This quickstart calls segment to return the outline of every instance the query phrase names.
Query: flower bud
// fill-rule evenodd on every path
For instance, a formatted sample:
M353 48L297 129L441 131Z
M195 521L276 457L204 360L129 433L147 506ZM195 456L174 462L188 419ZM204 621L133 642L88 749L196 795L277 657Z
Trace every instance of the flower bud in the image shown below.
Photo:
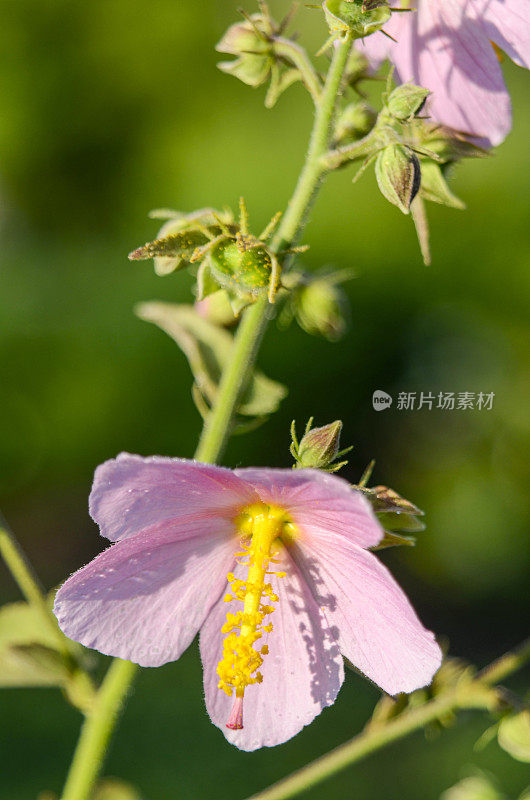
M308 280L306 284L299 287L293 300L296 319L303 330L312 335L320 335L331 341L336 341L342 337L346 329L346 323L344 312L347 302L345 294L334 282L334 278L330 275Z
M391 92L386 104L388 110L392 116L401 121L407 121L416 115L422 108L430 92L424 88L411 83L407 83L399 86Z
M216 51L238 56L235 61L218 63L218 67L223 71L236 77L246 84L255 88L265 83L269 76L274 63L274 58L270 31L275 29L270 18L265 19L261 14L252 15L252 23L248 21L237 23L231 26L216 46Z
M443 163L455 161L468 157L486 157L490 153L472 142L463 134L442 125L424 120L415 120L412 125L413 140L436 155Z
M216 325L222 327L230 327L236 324L237 318L231 306L228 294L225 290L218 290L200 300L197 300L194 305L195 310L199 316Z
M371 106L364 101L360 101L346 106L340 115L336 124L334 137L337 144L347 144L363 137L368 134L373 127L377 118L377 114Z
M349 451L352 447L339 451L342 426L342 422L338 420L325 426L311 429L313 418L309 418L304 435L298 444L294 420L291 426L292 443L290 450L296 462L296 468L308 468L319 469L330 472L335 472L348 462L344 461L334 465L337 458Z
M265 34L260 36L255 28L248 22L242 22L231 25L216 46L218 52L234 55L253 54L263 54L269 52L270 45ZM254 15L256 18L256 24L259 25L260 15Z
M415 154L408 148L399 144L392 144L384 148L377 156L375 167L376 177L380 191L388 200L399 208L403 213L408 214L410 210L410 205L420 188L421 174L419 161Z
M338 420L322 427L312 429L304 435L300 443L299 450L299 466L320 469L328 467L335 459L339 451L340 441L340 435L342 428L342 422Z
M391 12L387 0L325 0L323 7L330 33L337 38L342 38L347 35L353 38L363 38L379 30L391 17Z

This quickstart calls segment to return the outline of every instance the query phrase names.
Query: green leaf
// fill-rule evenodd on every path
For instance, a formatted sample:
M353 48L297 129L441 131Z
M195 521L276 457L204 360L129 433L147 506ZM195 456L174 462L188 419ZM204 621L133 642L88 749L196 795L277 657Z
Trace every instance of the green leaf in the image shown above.
M500 746L516 760L524 762L530 762L530 710L523 710L523 711L511 716L506 717L500 722L498 734L498 742Z
M188 359L197 386L210 405L215 402L218 386L223 369L230 359L233 346L233 336L227 331L200 317L191 305L179 305L159 302L141 303L135 310L140 319L154 323L168 334L177 343ZM287 394L287 389L282 385L268 378L257 370L252 374L237 413L250 416L263 416L276 411L280 402Z
M6 605L0 608L0 687L35 686L63 686L69 678L69 673L61 654L57 649L57 639L50 627L44 624L41 612L23 601Z

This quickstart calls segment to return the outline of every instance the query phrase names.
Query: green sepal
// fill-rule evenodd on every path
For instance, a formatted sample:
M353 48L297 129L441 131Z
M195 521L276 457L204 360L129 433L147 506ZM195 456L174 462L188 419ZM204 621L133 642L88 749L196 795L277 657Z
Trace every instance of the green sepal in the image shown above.
M207 260L203 260L199 265L197 272L196 297L199 301L220 290L220 286L213 276L212 274Z
M205 234L199 231L184 230L177 233L170 234L147 243L129 254L129 260L146 260L155 257L155 271L160 275L164 275L189 264L191 257L197 248L206 244L209 240Z
M227 61L219 62L217 65L220 70L237 78L247 85L256 88L264 84L270 75L272 62L269 56L246 54L233 61Z
M421 159L421 180L420 195L424 200L440 204L457 209L465 209L465 204L455 195L451 191L446 181L441 167L436 163L432 161Z
M279 98L290 86L301 78L299 70L295 68L284 69L275 62L271 69L271 81L265 99L265 104L266 108L271 109L275 105Z
M416 538L409 536L403 536L385 530L384 536L378 544L370 548L373 551L378 551L380 550L398 546L415 546L416 542Z

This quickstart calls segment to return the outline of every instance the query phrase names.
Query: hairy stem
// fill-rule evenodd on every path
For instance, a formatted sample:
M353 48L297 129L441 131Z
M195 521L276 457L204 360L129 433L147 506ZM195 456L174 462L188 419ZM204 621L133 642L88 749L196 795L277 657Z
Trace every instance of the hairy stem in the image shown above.
M231 359L222 376L216 402L205 424L195 456L197 460L212 463L220 459L230 432L233 418L240 397L253 367L270 312L270 305L265 298L260 298L244 314L236 335ZM100 772L110 738L125 697L132 683L137 667L128 662L115 658L102 683L93 712L83 725L61 800L88 800ZM318 100L314 125L306 160L297 185L272 244L273 251L277 252L292 244L298 237L304 224L323 175L321 159L329 144L331 128L345 66L351 47L351 41L345 41L336 48L323 89Z
M118 659L114 659L106 674L104 681L97 695L94 706L83 727L63 792L62 800L88 800L92 794L94 783L99 773L104 755L119 714L137 668L134 664Z
M288 39L275 38L274 49L275 53L289 63L296 67L299 71L303 82L310 94L315 104L318 104L322 87L320 79L314 67L305 50L294 42Z
M317 106L314 124L306 159L293 195L271 244L273 251L278 252L292 245L300 235L324 174L321 159L328 146L332 124L344 70L352 43L345 41L335 48L333 59ZM221 379L217 400L205 424L195 457L203 461L216 461L221 456L230 433L231 422L240 396L245 387L254 364L258 349L269 318L270 306L265 297L252 305L244 314L235 338L232 357Z
M360 734L265 790L252 796L246 800L285 800L300 795L341 771L377 751L441 718L449 712L469 708L490 710L496 701L490 689L498 682L524 666L530 659L530 639L516 650L506 654L479 673L470 683L462 686L458 683L442 691L438 696L421 706L406 710L397 716L380 724L368 725Z

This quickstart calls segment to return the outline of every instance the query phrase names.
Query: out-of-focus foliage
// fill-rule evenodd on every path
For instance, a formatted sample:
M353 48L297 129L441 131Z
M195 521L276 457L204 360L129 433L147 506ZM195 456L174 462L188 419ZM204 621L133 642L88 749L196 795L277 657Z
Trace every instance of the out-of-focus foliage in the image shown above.
M196 0L95 0L89 4L54 0L8 0L0 28L0 237L0 503L48 587L55 585L105 546L87 515L86 501L95 465L120 451L192 456L202 421L190 398L190 369L172 341L133 316L133 305L142 301L192 302L190 277L181 272L157 278L150 263L129 263L127 252L157 235L158 223L146 217L150 208L234 207L246 196L258 231L288 199L304 156L312 103L298 84L269 111L263 108L263 88L254 90L218 71L214 46L235 17L237 4ZM377 462L372 482L392 487L426 512L427 528L414 548L398 548L381 554L407 589L427 626L449 637L452 651L480 664L525 636L522 616L528 555L528 360L530 256L527 221L530 118L527 75L509 64L504 66L515 107L515 130L494 157L460 165L451 186L469 210L430 207L433 266L423 266L411 223L381 197L371 175L352 187L350 170L330 178L303 237L312 247L304 257L304 270L330 265L352 269L357 277L343 285L352 306L349 332L336 344L308 335L294 326L284 333L270 326L259 361L261 370L290 389L278 412L260 430L230 442L226 464L290 466L289 425L292 419L344 420L343 442L356 444L343 475L356 483L372 456ZM297 738L278 749L247 755L232 749L208 720L203 707L199 658L193 647L178 664L142 672L105 770L128 778L149 798L244 797L359 731L377 699L376 689L350 674L337 703ZM419 736L339 776L325 787L326 797L436 799L460 778L462 762L472 761L496 774L507 796L520 796L526 768L492 742L482 753L472 753L482 726L474 721L442 734L433 748ZM25 800L47 787L58 793L80 719L51 689L2 691L2 796ZM399 392L496 392L492 411L397 410ZM295 25L316 52L328 34L322 14L301 8ZM16 588L0 565L0 591L5 602L19 599ZM391 409L374 412L371 395L379 388L394 396ZM271 7L277 19L287 7L278 0Z

